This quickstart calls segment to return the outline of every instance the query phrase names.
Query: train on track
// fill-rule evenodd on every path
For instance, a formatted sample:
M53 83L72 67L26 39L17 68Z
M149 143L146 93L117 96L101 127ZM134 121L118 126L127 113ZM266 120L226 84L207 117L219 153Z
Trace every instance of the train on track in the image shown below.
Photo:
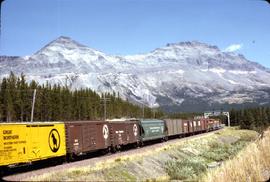
M14 166L25 164L29 164L37 161L48 160L55 160L60 158L68 161L82 155L94 152L115 152L127 146L136 147L142 146L148 142L158 142L165 141L174 137L182 137L210 131L218 129L222 126L219 120L202 118L194 120L170 119L158 120L160 119L118 119L103 121L83 121L61 122L35 122L13 123L0 123L0 166L1 170Z

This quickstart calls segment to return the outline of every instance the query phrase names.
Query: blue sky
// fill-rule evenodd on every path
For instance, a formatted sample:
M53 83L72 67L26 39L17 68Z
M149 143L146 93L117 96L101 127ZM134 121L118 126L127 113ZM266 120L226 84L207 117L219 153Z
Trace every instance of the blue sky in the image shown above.
M110 54L129 55L149 52L154 49L170 43L196 40L218 46L222 50L236 51L244 55L250 60L258 62L270 68L270 5L261 0L5 0L2 6L2 32L0 46L0 55L17 55L21 56L30 55L34 53L51 41L62 35L68 36L77 41L88 46Z

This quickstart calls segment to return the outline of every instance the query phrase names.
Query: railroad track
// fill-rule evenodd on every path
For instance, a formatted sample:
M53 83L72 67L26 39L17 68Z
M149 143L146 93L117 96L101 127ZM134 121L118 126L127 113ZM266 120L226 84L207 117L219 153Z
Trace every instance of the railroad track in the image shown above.
M99 162L104 162L110 160L114 160L120 157L135 155L143 155L147 152L151 150L154 150L159 149L168 145L179 143L181 141L185 141L197 138L208 136L220 131L221 129L219 130L213 131L205 133L194 135L188 137L180 138L173 139L166 142L153 144L152 145L148 145L141 148L137 148L124 151L111 154L110 153L105 155L94 157L87 159L73 162L65 163L56 166L52 166L40 169L35 169L31 171L15 174L10 175L2 177L2 180L11 181L27 181L29 178L47 173L60 171L78 167L94 166Z

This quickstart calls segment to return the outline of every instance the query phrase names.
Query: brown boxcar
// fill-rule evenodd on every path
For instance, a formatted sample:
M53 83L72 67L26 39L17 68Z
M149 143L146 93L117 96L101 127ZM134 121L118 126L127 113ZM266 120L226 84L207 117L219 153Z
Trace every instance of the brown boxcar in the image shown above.
M66 132L66 136L67 154L72 155L79 155L99 150L104 149L108 149L111 143L110 144L109 130L109 126L108 122L102 121L75 121L71 122L65 122Z
M202 121L202 126L204 131L208 130L207 129L207 119L203 118L205 119L200 120Z
M185 134L189 133L189 121L187 120L183 120L182 124L183 124L182 128L183 126L183 133Z
M189 125L189 133L194 133L195 130L194 129L193 120L190 120L188 121Z
M214 120L214 129L218 129L220 126L220 120Z
M165 119L166 124L167 126L168 132L168 136L173 136L183 134L184 130L183 132L183 120L181 119Z
M112 149L118 149L123 146L131 144L139 144L140 140L140 128L139 121L137 120L129 120L115 119L113 120L108 120L109 124L110 136L111 145Z
M214 129L214 120L212 119L207 119L207 130L210 131Z
M193 123L194 128L195 132L201 132L205 130L205 124L203 123L205 123L204 119L196 119L198 120L194 120Z
M193 120L194 132L199 132L200 130L200 126L198 124L198 120Z
M198 129L201 133L204 129L203 126L203 120L198 120L197 123Z

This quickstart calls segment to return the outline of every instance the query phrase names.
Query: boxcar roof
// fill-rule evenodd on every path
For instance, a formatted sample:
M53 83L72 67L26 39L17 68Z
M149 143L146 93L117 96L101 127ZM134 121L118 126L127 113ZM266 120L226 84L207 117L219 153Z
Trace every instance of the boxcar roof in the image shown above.
M0 123L0 125L22 125L37 124L42 125L42 124L46 125L47 124L61 124L64 122L60 122L58 121L56 122L6 122Z
M88 120L84 121L65 121L64 123L78 124L89 123L106 123L106 121L102 120Z
M160 122L164 122L164 120L156 119L140 119L140 121L145 123L149 123L154 122L152 123Z

